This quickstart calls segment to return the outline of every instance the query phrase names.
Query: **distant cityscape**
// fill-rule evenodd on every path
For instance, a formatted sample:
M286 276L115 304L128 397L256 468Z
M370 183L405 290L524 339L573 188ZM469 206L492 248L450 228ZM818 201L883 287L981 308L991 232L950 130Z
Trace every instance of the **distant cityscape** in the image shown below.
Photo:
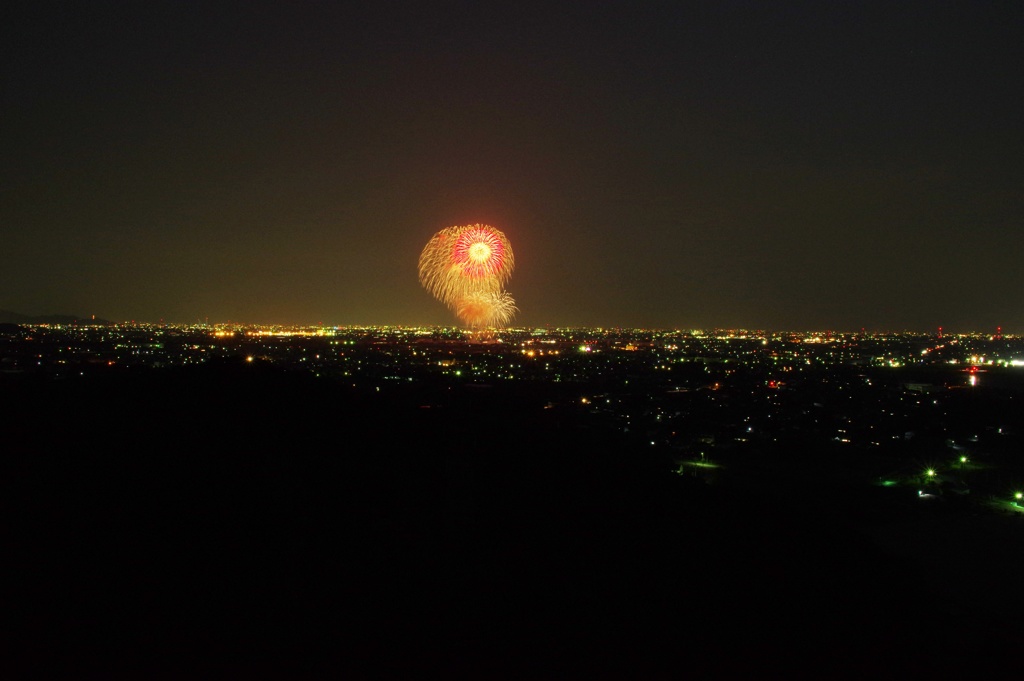
M1024 472L1024 423L1019 406L1024 399L1024 337L1008 334L766 332L739 330L687 330L512 328L477 335L458 328L130 324L78 322L0 325L0 380L15 382L33 377L63 381L231 362L306 374L366 393L400 395L420 401L423 408L445 408L445 397L451 390L526 390L541 408L580 411L601 425L631 436L680 475L727 478L734 484L758 484L774 474L774 486L798 485L825 461L833 485L874 486L891 499L1013 514L1023 512ZM766 472L762 467L796 452L801 460Z
M119 323L63 317L61 322L0 324L4 371L34 371L59 375L98 366L170 366L202 363L211 359L238 356L335 376L376 378L384 371L391 381L441 375L473 380L515 380L588 381L600 375L604 380L625 371L660 372L661 382L671 383L673 372L691 363L728 366L725 376L742 369L774 373L780 386L809 370L850 366L916 369L956 369L968 375L943 382L977 385L980 373L1024 367L1024 336L997 333L927 333L771 332L752 330L660 330L609 328L511 328L473 333L459 327L246 325L230 323L175 324ZM465 352L474 358L467 363Z

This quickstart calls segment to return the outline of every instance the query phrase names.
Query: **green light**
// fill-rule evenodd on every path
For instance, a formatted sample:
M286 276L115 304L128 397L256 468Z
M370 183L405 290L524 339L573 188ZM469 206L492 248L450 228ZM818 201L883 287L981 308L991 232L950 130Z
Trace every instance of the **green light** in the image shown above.
M1019 500L1024 499L1024 493L1020 492L1016 492L1014 496L1016 500Z
M967 458L966 456L961 456L960 458L960 462L962 463L966 463L968 459Z
M936 473L934 469L928 469L926 472L926 474L930 477L936 476L935 475Z

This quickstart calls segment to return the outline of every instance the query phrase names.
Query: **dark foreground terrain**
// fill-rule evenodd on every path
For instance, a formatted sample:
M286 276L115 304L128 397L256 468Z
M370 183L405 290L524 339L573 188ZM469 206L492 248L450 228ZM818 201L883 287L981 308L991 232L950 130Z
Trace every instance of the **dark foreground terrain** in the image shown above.
M2 387L3 677L8 678L191 678L253 676L556 678L732 677L894 678L988 674L1015 656L1024 604L1016 578L1022 524L1010 517L977 518L880 501L871 506L837 490L835 502L779 491L767 477L764 486L673 475L666 462L577 412L550 407L535 383L524 388L424 386L401 391L358 393L329 382L265 367L228 362L193 370L146 371L84 381L6 380Z

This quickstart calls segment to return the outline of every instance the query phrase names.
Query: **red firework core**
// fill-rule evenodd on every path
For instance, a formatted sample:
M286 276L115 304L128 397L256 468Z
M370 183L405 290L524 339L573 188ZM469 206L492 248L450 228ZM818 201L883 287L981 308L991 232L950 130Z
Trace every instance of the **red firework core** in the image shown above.
M466 276L477 278L492 276L500 273L505 265L505 254L502 240L491 230L484 228L471 228L458 235L452 251L452 261L461 267Z

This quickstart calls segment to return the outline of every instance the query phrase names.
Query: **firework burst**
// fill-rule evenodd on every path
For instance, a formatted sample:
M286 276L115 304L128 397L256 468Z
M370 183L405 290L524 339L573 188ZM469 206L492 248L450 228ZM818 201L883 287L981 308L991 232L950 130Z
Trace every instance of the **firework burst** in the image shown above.
M427 244L419 258L419 281L428 291L452 310L462 321L475 328L505 325L517 311L513 298L502 290L514 267L514 258L510 242L500 230L484 224L448 227L436 233Z
M503 291L497 293L493 292L477 291L470 294L460 300L456 310L457 316L470 327L476 329L492 327L502 327L510 321L518 310L511 295Z

